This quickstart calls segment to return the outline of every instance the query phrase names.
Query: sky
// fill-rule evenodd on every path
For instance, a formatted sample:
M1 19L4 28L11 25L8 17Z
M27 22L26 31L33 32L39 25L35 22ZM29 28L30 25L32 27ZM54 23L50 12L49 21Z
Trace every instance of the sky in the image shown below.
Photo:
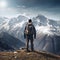
M60 20L60 0L0 0L0 16L11 17L17 16L20 15L20 14L31 18L38 15L39 14L41 14L49 18L49 19Z

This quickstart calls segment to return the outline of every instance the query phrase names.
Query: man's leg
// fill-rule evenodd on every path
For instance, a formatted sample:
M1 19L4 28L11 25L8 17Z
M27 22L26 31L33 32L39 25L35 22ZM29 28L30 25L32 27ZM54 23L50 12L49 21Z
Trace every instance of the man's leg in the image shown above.
M29 51L29 39L27 39L26 46L27 47L27 51Z
M34 51L34 48L33 39L31 39L31 50Z

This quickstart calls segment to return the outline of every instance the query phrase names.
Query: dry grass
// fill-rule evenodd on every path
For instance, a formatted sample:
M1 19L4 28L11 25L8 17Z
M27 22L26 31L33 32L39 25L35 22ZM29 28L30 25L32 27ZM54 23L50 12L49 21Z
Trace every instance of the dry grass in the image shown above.
M11 52L0 52L0 60L60 60L60 57L51 55L45 53L33 52L27 52L23 50L19 50L21 51Z

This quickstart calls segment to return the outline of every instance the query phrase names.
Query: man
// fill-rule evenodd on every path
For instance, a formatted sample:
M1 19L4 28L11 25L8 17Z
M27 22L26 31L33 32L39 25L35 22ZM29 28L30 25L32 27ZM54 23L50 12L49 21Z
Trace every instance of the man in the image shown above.
M26 39L27 43L26 42L27 50L28 52L29 50L29 40L31 44L31 51L34 51L34 47L33 42L34 40L32 39L36 39L36 30L33 24L31 19L29 19L29 20L26 26L25 25L24 34L24 38Z

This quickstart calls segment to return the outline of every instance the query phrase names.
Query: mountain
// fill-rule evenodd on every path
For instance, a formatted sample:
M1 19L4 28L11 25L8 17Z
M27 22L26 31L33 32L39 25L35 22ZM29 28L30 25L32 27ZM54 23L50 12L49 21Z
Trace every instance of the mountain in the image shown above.
M42 15L38 15L38 16L33 18L33 22L35 26L39 27L37 28L41 27L41 28L46 27L45 30L47 28L48 30L48 27L50 31L51 30L53 32L58 32L58 31L60 28L60 24L56 23L58 22L51 19L49 19ZM43 26L44 27L42 27L42 26Z
M13 50L11 51L16 50L17 50L26 45L18 39L5 32L1 32L0 35L0 51L8 51Z
M38 16L33 18L33 22L36 27L37 33L37 39L35 41L35 49L39 51L41 50L46 51L47 51L57 54L59 53L60 47L58 46L60 43L60 30L59 32L60 26L57 22L58 21L55 21L51 19L46 18L45 16L39 15Z
M38 16L32 18L33 23L36 29L37 37L35 41L34 39L34 46L36 50L40 51L41 50L51 52L57 54L59 54L60 50L59 44L60 46L60 39L59 41L60 37L60 25L57 21L50 19L49 19L46 17L42 15L38 15ZM26 24L28 20L29 19L25 16L19 15L20 16L9 19L8 18L6 19L5 17L4 20L2 20L4 18L2 18L1 17L1 21L4 21L0 24L0 33L3 32L7 32L12 36L19 39L21 42L26 43L26 40L24 38L24 29ZM10 39L9 37L8 40ZM10 43L9 45L11 45ZM58 37L59 37L59 38L58 39ZM10 40L10 42L11 42L11 41Z
M60 36L55 35L51 35L43 34L42 33L38 35L37 40L34 41L35 46L35 50L40 51L47 51L55 54L59 54L60 55L59 51L60 53L60 45L59 47L60 43Z

